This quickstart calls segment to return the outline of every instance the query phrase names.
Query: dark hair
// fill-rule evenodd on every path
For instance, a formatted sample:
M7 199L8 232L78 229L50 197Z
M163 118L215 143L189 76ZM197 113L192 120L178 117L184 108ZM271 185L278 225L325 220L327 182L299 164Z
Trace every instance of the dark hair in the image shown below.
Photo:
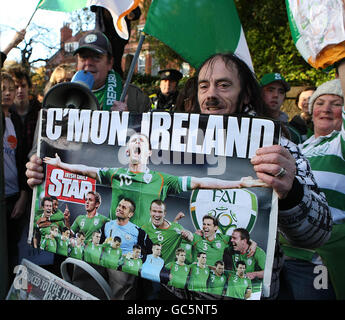
M41 201L41 205L43 208L45 201L47 201L53 202L53 199L49 196L44 197Z
M179 255L179 254L184 252L185 254L186 252L186 250L184 248L180 247L175 250L175 255Z
M209 219L213 221L214 226L218 226L219 222L218 224L218 219L215 217L211 215L204 215L202 219L203 222L205 219Z
M207 253L202 251L200 251L197 253L197 257L199 257L203 254L205 254L207 257Z
M79 231L76 235L77 237L84 236L85 238L85 233L83 231Z
M25 79L27 82L30 89L32 86L32 82L30 77L28 73L25 69L20 66L16 66L11 68L10 68L6 71L11 74L15 81Z
M302 93L306 91L310 91L311 90L316 91L317 87L316 89L316 86L310 86L308 87L307 87L303 89L297 94L295 102L296 106L298 106L299 98L301 94Z
M236 114L245 114L251 109L255 111L257 116L265 116L263 100L261 96L261 90L255 75L244 61L238 57L234 53L228 52L230 53L218 53L213 55L203 62L203 64L198 68L197 75L199 76L200 71L205 65L209 64L208 67L212 67L216 60L221 59L227 67L231 67L234 63L237 68L241 89L238 99L238 104L236 107ZM247 105L243 105L246 97L249 101Z
M240 264L245 266L246 268L246 263L244 261L240 260L236 262L236 267L237 269Z
M71 230L67 227L63 227L62 232L63 233L67 231L67 230Z
M113 241L116 241L120 243L122 242L122 240L119 236L115 236L113 239Z
M197 97L198 83L198 79L195 75L187 80L183 88L180 90L176 99L176 112L200 113L200 108Z
M250 243L250 236L248 230L243 228L237 228L232 231L234 232L238 232L240 233L240 237L242 241L243 240L246 239L248 244Z
M219 264L223 266L225 265L224 261L220 260L219 260L215 262L215 266L219 265Z

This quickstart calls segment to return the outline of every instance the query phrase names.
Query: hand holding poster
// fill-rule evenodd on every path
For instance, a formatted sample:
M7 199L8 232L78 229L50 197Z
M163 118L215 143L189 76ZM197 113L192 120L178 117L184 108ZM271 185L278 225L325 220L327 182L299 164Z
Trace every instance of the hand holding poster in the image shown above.
M159 112L140 114L85 110L49 109L42 111L41 136L39 140L39 154L46 166L46 176L44 186L40 186L35 193L37 207L32 211L31 230L43 249L62 254L162 283L167 286L197 292L243 299L260 299L262 289L266 296L269 291L276 233L277 203L271 188L256 178L250 159L259 147L278 143L279 128L275 122L266 119L243 117L243 118ZM38 222L42 218L47 219L52 225L42 227ZM53 209L52 195L58 198L58 209ZM68 249L58 251L60 246Z

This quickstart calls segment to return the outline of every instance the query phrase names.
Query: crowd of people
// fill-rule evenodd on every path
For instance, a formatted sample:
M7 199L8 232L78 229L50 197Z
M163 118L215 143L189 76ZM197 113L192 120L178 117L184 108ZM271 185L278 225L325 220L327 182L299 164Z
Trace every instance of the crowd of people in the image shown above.
M168 69L160 71L160 91L150 98L138 87L130 85L124 102L119 99L123 89L122 73L114 69L115 46L99 28L83 35L75 52L77 64L76 71L68 65L59 65L51 75L45 93L58 83L70 81L74 73L81 70L90 72L94 80L92 91L98 101L101 110L143 112L159 111L199 113L209 115L239 115L269 118L281 122L282 131L281 144L259 148L251 161L258 180L233 182L224 188L259 186L270 186L278 196L278 228L271 282L270 299L299 299L328 300L345 298L342 255L345 251L344 227L345 217L344 163L345 147L345 112L344 108L345 72L345 60L337 63L337 78L316 87L307 87L298 94L296 102L302 113L290 120L280 109L291 86L280 73L266 73L259 82L246 63L232 53L218 53L208 58L179 92L177 88L182 75L178 70ZM68 206L62 210L56 198L44 198L35 216L33 248L53 253L46 267L54 272L59 272L52 267L57 255L74 257L104 267L115 299L135 298L139 296L137 276L161 283L150 287L149 296L158 300L163 292L169 293L169 297L184 298L218 298L223 295L247 300L255 289L253 279L263 279L264 253L244 230L236 229L230 237L217 232L218 221L209 216L204 217L202 230L194 233L185 229L176 221L170 222L165 219L166 209L164 202L166 194L160 199L143 200L127 191L113 197L109 217L96 214L102 200L99 194L90 192L85 195L85 214L71 222ZM31 208L32 188L44 182L43 162L105 182L121 193L121 185L117 184L115 171L64 163L58 158L40 159L37 155L37 122L41 103L30 97L31 81L29 74L21 68L8 68L1 71L4 166L9 276L21 258L18 248L19 239L27 229ZM122 170L133 172L133 179L143 179L148 168L136 158L150 155L149 142L145 136L136 135L130 143L143 143L139 152L129 146L130 167ZM210 187L210 181L192 177L183 182L177 177L173 187L165 192L182 192L185 185L190 189ZM315 268L319 264L327 267L327 286L321 289L315 286ZM1 63L6 58L6 54L24 38L26 31L21 31L1 55ZM211 188L221 188L225 185L213 182ZM141 200L140 207L145 207L144 212L134 210ZM247 263L252 254L258 263ZM234 292L231 282L241 283ZM169 242L169 237L178 237L179 241ZM216 240L220 243L216 248L211 246ZM156 230L160 232L167 235L159 237ZM158 270L153 277L152 270Z

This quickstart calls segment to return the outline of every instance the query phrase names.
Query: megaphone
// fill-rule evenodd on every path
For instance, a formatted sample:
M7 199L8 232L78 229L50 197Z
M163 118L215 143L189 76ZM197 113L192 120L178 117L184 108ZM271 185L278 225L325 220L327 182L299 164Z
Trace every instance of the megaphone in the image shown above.
M78 71L73 77L70 82L59 83L54 86L48 91L44 97L43 102L43 108L60 108L83 109L87 109L96 110L100 109L98 101L94 94L91 91L94 81L93 75L89 72L85 71Z

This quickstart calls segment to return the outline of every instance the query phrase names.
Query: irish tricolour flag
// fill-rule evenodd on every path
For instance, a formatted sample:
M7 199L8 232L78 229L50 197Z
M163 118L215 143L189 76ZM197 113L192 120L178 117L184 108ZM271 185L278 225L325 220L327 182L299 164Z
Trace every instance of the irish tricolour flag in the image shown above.
M55 11L60 11L69 12L86 7L89 7L93 5L100 6L106 8L111 14L113 18L114 25L118 34L124 39L128 39L129 36L128 31L124 17L139 5L140 0L123 0L119 1L111 0L40 0L36 8Z
M233 52L245 61L253 71L253 66L246 40L233 0L153 0L149 10L145 26L143 32L151 35L163 42L170 47L194 67L198 68L202 62L214 53L227 52Z

